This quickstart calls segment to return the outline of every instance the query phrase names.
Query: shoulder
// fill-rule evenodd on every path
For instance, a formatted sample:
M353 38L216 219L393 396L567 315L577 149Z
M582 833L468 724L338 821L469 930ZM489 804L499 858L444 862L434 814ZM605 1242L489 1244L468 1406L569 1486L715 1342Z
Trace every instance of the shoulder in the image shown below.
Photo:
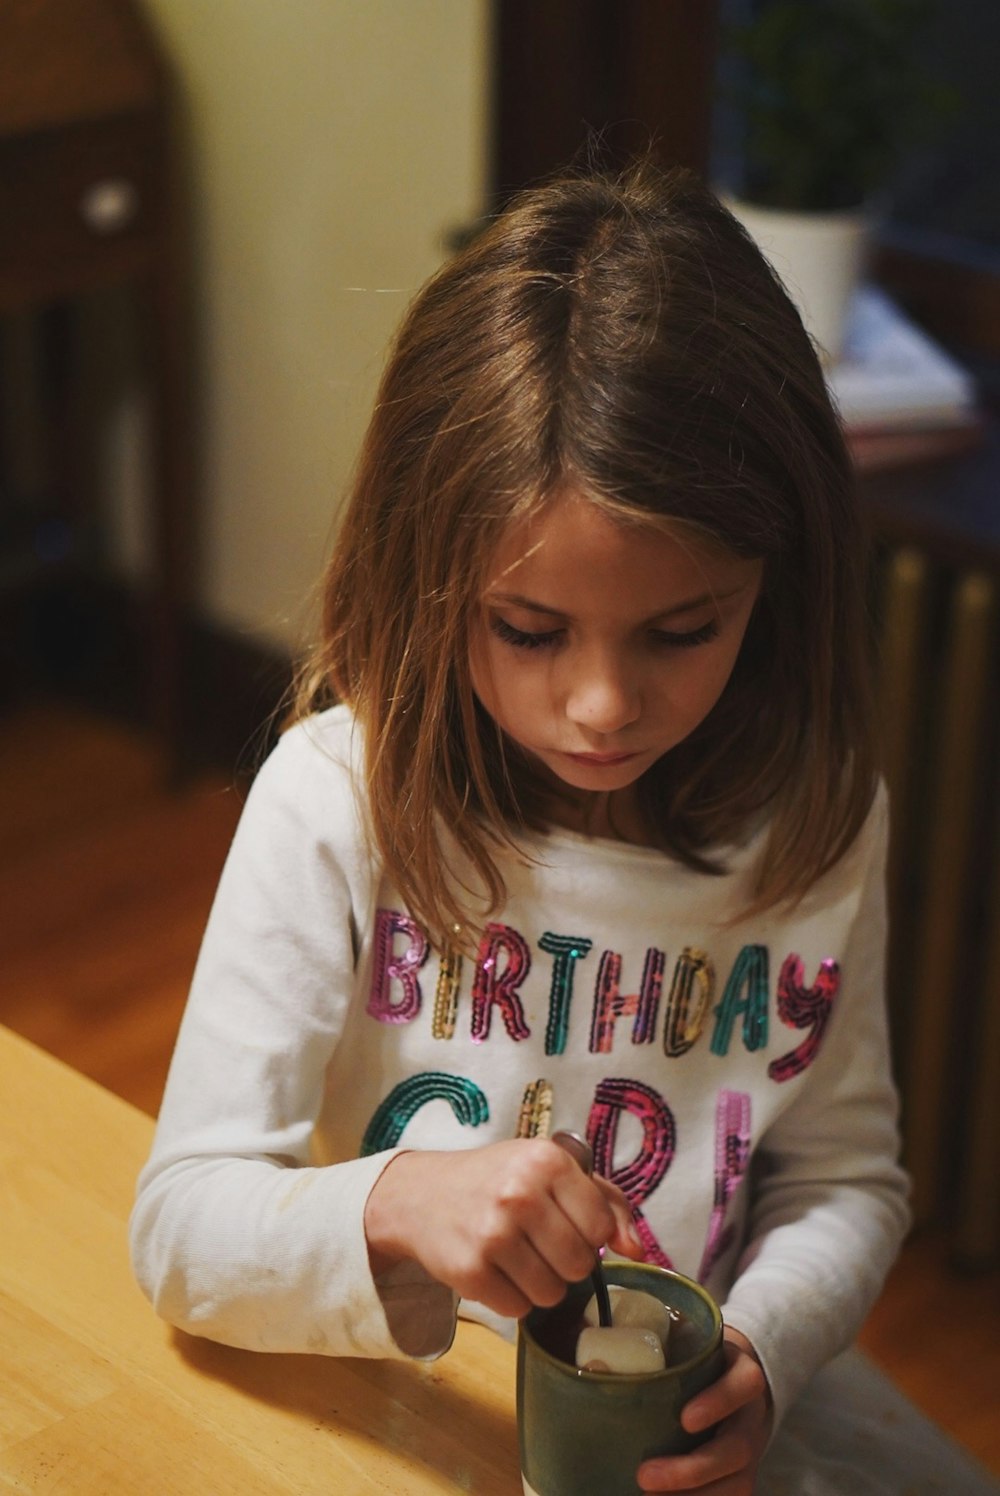
M303 795L311 800L315 793L328 794L359 790L363 782L364 753L361 730L348 706L337 706L322 712L299 720L285 731L258 771L251 793L259 798L263 794L289 802Z
M854 839L842 854L794 905L794 913L799 916L813 916L836 910L854 910L854 919L860 914L869 915L875 906L882 907L888 851L889 801L885 784L880 778L876 783L867 813Z
M285 844L329 850L342 866L360 866L369 860L368 822L364 784L364 750L361 730L348 706L339 706L300 720L284 732L258 772L249 793L242 820L252 826L269 829L269 834Z
M283 732L267 762L278 761L286 771L295 767L301 772L322 772L324 766L353 772L360 768L363 755L362 729L349 706L341 704L297 720Z
M880 874L885 864L888 846L890 816L888 791L884 778L878 777L869 810L854 842L845 855L845 861L853 862L856 875L865 878L873 873Z

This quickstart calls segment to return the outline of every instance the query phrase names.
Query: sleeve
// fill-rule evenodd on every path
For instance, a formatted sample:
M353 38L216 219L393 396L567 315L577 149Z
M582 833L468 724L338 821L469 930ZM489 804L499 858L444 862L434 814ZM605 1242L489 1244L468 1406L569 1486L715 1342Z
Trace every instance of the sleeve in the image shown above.
M853 1341L880 1291L909 1226L908 1181L899 1165L898 1102L892 1079L884 985L886 925L885 876L888 819L884 789L880 789L866 828L870 851L843 962L843 986L825 1041L796 1098L763 1138L755 1162L754 1191L747 1238L728 1300L723 1306L724 1319L747 1336L758 1352L774 1397L775 1423L820 1368Z
M323 1096L327 1065L340 1036L355 983L356 924L372 875L349 776L299 727L283 738L252 786L217 890L174 1054L150 1158L139 1178L130 1231L133 1266L139 1283L162 1318L191 1333L251 1349L385 1357L433 1357L448 1349L455 1331L455 1295L413 1263L402 1263L377 1284L370 1273L363 1219L367 1195L396 1150L321 1168L309 1165L311 1136Z

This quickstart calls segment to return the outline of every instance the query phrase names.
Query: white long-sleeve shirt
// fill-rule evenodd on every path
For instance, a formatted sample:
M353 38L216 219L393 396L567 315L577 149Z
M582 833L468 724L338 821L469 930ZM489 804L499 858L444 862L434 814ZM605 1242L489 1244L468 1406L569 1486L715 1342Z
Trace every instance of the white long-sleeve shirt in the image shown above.
M358 803L360 735L343 706L292 728L255 779L217 892L175 1052L151 1156L140 1178L131 1231L135 1272L160 1315L191 1332L253 1349L377 1356L440 1355L452 1341L455 1295L410 1263L373 1282L362 1223L366 1199L381 1171L400 1148L453 1149L567 1128L588 1132L599 1168L628 1194L649 1258L701 1280L758 1350L780 1415L816 1370L852 1340L880 1289L907 1226L906 1181L897 1163L896 1099L890 1076L883 991L886 804L881 791L854 846L793 911L740 920L760 837L728 852L726 875L699 875L657 850L557 830L524 842L528 857L506 860L507 905L482 930L478 956L440 960L377 868ZM472 1303L460 1312L492 1319Z

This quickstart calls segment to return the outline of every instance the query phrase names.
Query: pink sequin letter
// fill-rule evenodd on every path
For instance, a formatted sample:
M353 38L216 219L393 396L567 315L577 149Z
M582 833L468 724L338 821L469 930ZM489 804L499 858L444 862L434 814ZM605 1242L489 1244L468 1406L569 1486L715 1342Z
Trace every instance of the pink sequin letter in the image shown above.
M804 964L796 954L790 954L782 965L777 988L777 1010L781 1021L790 1027L798 1029L810 1028L810 1032L798 1047L768 1065L768 1075L774 1081L783 1082L801 1073L809 1067L818 1053L840 984L840 968L835 959L822 960L816 983L812 988L804 986Z
M725 1226L725 1213L729 1201L747 1170L750 1148L751 1099L747 1093L723 1090L718 1095L716 1113L714 1198L704 1252L698 1275L699 1282L705 1282L718 1259L731 1243L732 1226Z
M669 1269L673 1264L658 1242L639 1207L661 1183L674 1157L676 1131L674 1117L665 1100L652 1088L633 1080L610 1078L598 1083L587 1126L587 1136L593 1150L595 1171L620 1186L632 1206L636 1228L646 1250L647 1259ZM628 1112L641 1122L643 1136L642 1145L637 1158L615 1171L613 1163L617 1130L622 1112Z
M471 1038L476 1043L488 1038L493 1004L499 1004L508 1036L515 1040L527 1038L530 1034L517 990L531 969L531 957L527 942L514 928L500 923L489 923L486 928L479 947L472 991L472 1021ZM500 962L501 953L506 958L501 970Z
M416 973L428 956L429 943L422 930L410 917L396 911L379 908L375 920L373 970L367 1012L378 1021L388 1023L404 1023L412 1021L420 1012L422 997ZM396 934L405 934L409 943L400 955L393 954ZM402 996L398 1002L392 1002L391 989L394 981L402 986Z
M606 1053L611 1052L615 1021L620 1017L633 1017L632 1044L647 1043L653 1040L665 963L665 953L651 946L646 953L641 985L639 993L622 994L620 990L621 955L608 949L602 953L596 981L589 1047L591 1053Z

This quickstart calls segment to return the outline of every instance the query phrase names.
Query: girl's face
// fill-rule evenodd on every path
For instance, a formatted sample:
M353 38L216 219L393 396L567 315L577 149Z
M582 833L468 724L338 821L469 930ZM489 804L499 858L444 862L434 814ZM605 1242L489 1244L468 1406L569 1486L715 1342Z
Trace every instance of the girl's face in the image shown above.
M587 499L569 492L556 498L540 514L511 525L492 559L471 646L471 680L480 702L504 733L526 753L554 787L553 819L566 825L585 825L592 833L631 834L636 811L635 787L644 771L699 726L721 695L735 663L761 584L762 564L706 544L612 521Z

